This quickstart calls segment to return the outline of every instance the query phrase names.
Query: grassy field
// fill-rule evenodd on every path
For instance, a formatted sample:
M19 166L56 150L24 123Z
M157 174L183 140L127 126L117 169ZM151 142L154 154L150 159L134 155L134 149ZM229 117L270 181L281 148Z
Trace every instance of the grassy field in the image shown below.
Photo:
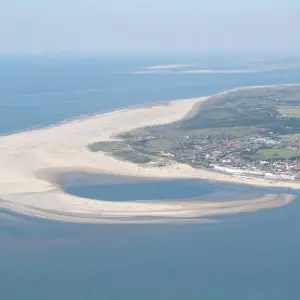
M300 151L297 151L285 149L264 149L258 154L249 155L250 160L251 159L260 160L268 160L266 161L273 159L275 160L280 158L283 159L290 159L300 157Z

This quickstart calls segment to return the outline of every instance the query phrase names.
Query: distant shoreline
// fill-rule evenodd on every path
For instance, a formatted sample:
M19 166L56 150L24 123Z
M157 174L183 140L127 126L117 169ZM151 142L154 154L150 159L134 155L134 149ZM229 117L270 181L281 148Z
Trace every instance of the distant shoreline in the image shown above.
M224 95L234 91L285 86L300 86L297 82L297 84L290 84L241 87L206 97L178 100L127 109L123 109L103 114L91 116L54 126L0 137L0 162L2 169L0 176L0 207L31 215L69 222L100 222L105 219L114 220L118 222L123 218L133 219L138 217L159 218L181 218L190 217L194 218L222 214L257 211L255 210L277 207L290 203L293 199L293 195L282 195L278 198L273 195L267 195L254 201L232 201L228 203L220 202L217 207L211 207L209 203L192 203L188 202L174 203L164 201L160 203L150 201L146 203L132 202L123 203L119 202L94 201L66 194L60 187L60 177L63 172L73 170L79 172L87 172L160 179L191 178L220 182L248 184L253 186L282 187L294 189L300 189L300 182L284 181L271 182L262 178L237 178L230 175L202 169L194 169L190 166L177 163L162 167L141 166L133 163L120 161L103 153L92 153L87 149L87 145L94 142L114 140L112 136L141 127L172 123L181 119L192 113L205 101L219 95Z

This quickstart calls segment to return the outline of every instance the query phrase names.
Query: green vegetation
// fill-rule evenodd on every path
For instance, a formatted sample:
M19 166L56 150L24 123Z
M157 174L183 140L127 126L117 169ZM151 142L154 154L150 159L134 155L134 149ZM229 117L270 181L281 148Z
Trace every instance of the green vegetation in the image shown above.
M120 141L96 143L88 147L93 151L104 151L119 158L139 163L160 162L166 163L171 160L187 163L193 166L208 167L213 164L222 165L222 161L230 162L230 167L243 167L249 163L246 161L273 160L292 160L300 157L300 86L278 86L278 87L245 89L233 91L226 94L213 96L208 101L196 106L185 118L171 124L141 128L118 135ZM251 168L260 168L252 165Z
M246 126L251 126L255 132L262 131L271 131L280 134L288 134L300 132L300 125L299 120L282 118L281 114L276 107L280 106L291 107L300 103L300 91L299 87L278 87L276 88L271 88L243 90L235 91L221 96L217 96L203 104L200 111L192 118L179 122L179 125L186 130L205 128L213 128L217 130L220 128L228 128ZM287 126L292 129L289 132Z
M150 152L143 149L142 145L138 145L138 143L131 145L128 143L121 141L107 141L103 142L99 142L92 144L88 145L88 148L93 152L99 152L101 151L118 158L118 159L135 163L140 164L144 164L152 162L156 162L158 164L163 165L167 162L164 156L160 153Z
M132 162L140 164L148 163L152 161L153 157L141 151L137 151L129 145L123 142L115 141L108 141L106 142L99 142L89 145L88 147L91 151L96 152L100 151L108 153L123 160Z
M129 149L131 148L127 145L126 145L121 141L114 141L112 142L109 141L105 142L99 142L92 144L88 145L88 147L92 152L96 152L100 151L107 152L121 151L125 149Z
M287 159L292 158L299 157L300 155L300 151L289 150L285 149L265 149L262 151L262 155L265 157L269 157L268 158L272 157L276 157L289 158Z
M291 150L285 149L262 149L255 154L249 155L248 156L249 159L258 160L263 160L267 161L271 159L275 159L273 160L280 159L291 159L300 157L300 151Z

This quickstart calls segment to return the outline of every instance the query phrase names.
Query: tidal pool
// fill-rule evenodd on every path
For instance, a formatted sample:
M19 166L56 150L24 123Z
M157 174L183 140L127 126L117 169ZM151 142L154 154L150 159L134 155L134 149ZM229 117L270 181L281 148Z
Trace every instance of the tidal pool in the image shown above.
M248 200L259 197L267 193L287 193L288 189L281 189L261 188L238 184L230 184L219 182L211 182L195 179L167 179L161 180L127 177L89 174L83 173L67 173L63 178L63 187L66 192L72 195L96 200L115 201L132 201L155 200L178 200L187 199L215 201Z

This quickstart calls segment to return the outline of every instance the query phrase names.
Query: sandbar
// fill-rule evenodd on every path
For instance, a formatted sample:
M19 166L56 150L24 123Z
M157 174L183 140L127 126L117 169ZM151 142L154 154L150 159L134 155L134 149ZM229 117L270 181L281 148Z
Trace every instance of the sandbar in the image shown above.
M26 214L60 221L101 223L102 222L132 222L139 218L146 218L141 222L152 222L158 218L162 221L170 220L174 218L182 219L187 218L210 217L217 215L245 212L249 212L277 207L291 203L295 197L289 194L275 195L268 194L254 200L228 201L210 203L206 201L193 202L187 201L146 201L118 202L98 201L77 197L65 193L60 184L60 178L63 172L75 171L150 178L195 178L260 186L300 188L299 182L289 181L283 181L271 182L265 179L253 178L237 178L230 175L213 172L209 170L195 169L187 165L175 163L162 167L144 166L128 162L124 162L100 152L95 153L88 150L87 145L95 142L115 140L114 135L141 127L170 123L185 117L195 106L199 107L205 101L209 101L211 97L204 97L171 101L163 105L159 104L151 106L122 109L115 111L83 118L51 127L13 134L0 137L0 207ZM247 89L262 87L247 87ZM220 94L225 94L231 91L226 91Z

